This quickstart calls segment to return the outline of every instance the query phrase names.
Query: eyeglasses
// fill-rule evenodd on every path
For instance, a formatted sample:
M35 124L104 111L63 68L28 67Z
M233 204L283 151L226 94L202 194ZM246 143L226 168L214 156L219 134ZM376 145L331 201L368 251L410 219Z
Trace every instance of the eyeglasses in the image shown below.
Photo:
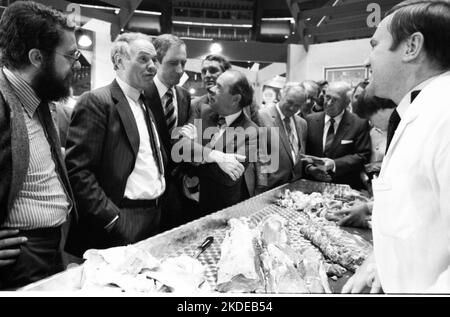
M72 60L73 62L71 63L74 63L79 60L79 59L81 56L81 52L78 50L76 51L72 54L68 55L70 54L65 54L55 51L56 54L66 57Z

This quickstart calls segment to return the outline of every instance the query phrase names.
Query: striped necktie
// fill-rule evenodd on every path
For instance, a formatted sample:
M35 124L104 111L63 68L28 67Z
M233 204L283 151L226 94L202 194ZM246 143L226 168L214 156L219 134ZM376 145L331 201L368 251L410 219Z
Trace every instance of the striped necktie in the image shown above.
M165 96L166 96L166 100L164 106L164 110L165 118L169 133L170 136L174 128L176 124L177 117L176 116L175 108L173 102L173 92L171 87L166 93Z
M283 119L287 134L291 148L294 154L294 157L297 158L299 151L300 150L299 145L295 138L294 133L292 130L290 121L290 117L286 117Z

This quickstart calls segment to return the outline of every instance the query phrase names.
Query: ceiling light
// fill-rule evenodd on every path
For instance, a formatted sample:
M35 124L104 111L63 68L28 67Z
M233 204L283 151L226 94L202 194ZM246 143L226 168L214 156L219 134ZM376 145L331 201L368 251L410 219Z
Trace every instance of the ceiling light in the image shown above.
M83 35L82 34L78 40L78 45L82 48L86 48L91 46L92 45L92 41L90 37L84 34Z
M213 43L210 47L210 52L213 54L220 54L222 51L222 46L218 43Z

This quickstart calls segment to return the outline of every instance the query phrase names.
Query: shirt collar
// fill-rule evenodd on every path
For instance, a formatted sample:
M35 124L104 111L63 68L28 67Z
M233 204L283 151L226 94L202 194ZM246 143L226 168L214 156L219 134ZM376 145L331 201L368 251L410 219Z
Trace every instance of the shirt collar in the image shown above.
M436 75L422 82L409 91L403 98L399 104L396 109L401 119L403 118L407 110L411 104L411 93L414 91L421 90L423 89L435 79L441 75Z
M166 85L162 83L158 76L156 75L153 80L156 87L158 91L158 93L161 99L165 94L166 94L169 89ZM173 86L172 88L172 92L174 92L173 90ZM172 95L175 96L175 94Z
M32 87L23 79L19 76L15 74L5 67L3 69L4 73L16 95L23 106L28 116L32 118L41 101Z
M120 87L124 93L126 97L130 98L131 99L136 102L138 102L141 94L142 92L139 90L133 87L132 87L124 81L122 80L117 76L116 79L117 82Z
M334 119L335 123L339 124L342 119L343 115L344 115L345 109L341 112L341 113L334 117ZM326 124L330 121L331 117L327 114L325 112L325 124Z
M237 112L224 117L227 125L228 127L231 126L232 123L241 115L242 111L243 110L241 110Z

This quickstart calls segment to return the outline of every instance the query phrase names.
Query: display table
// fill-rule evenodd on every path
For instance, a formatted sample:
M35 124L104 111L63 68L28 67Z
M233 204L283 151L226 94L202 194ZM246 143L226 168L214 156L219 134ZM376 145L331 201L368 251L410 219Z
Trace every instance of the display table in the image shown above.
M198 247L207 236L214 236L214 243L197 258L207 267L205 277L211 288L214 289L217 276L217 263L220 258L220 247L226 232L228 219L248 216L255 225L267 215L278 214L286 218L290 225L289 231L291 239L291 244L295 247L295 243L302 243L300 233L296 230L294 221L297 211L291 210L277 206L274 203L286 189L299 190L307 194L314 192L324 192L343 193L347 192L351 189L347 186L299 180L299 181L281 186L249 199L245 201L207 216L139 242L135 245L142 248L158 258L162 258L184 254L193 256ZM80 265L19 289L23 291L71 291L80 290L82 283L83 265ZM339 293L343 285L351 274L347 273L336 281L329 279L333 293ZM349 229L346 230L371 242L371 234L370 230Z

